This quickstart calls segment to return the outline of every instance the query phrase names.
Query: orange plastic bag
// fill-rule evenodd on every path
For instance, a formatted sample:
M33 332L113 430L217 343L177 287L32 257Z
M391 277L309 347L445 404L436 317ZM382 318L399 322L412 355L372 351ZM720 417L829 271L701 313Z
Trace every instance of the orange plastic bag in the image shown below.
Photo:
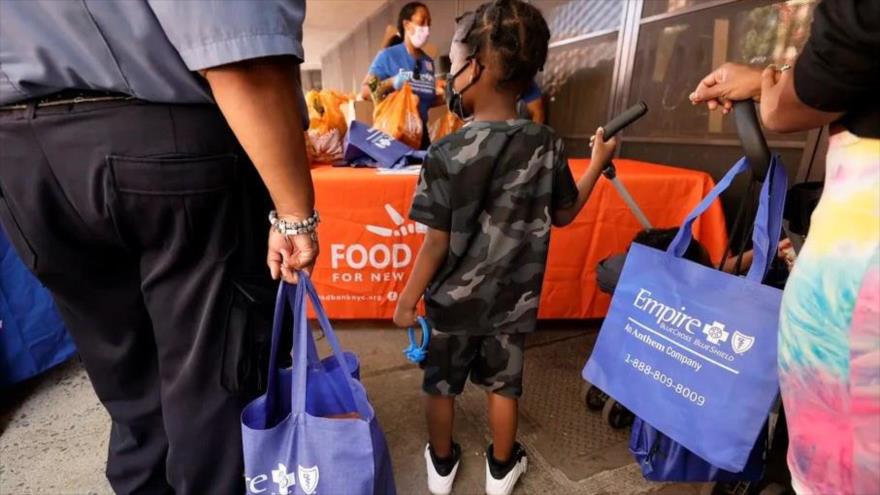
M374 111L374 120L373 127L385 133L415 149L420 149L422 140L423 124L419 112L419 98L413 92L409 84L405 83L401 89L389 95L377 105Z
M337 92L329 90L316 91L312 90L305 95L310 119L309 128L306 132L306 138L307 150L311 161L321 163L332 163L342 161L344 152L344 140L347 129L346 119L340 107L348 101L347 97Z
M440 139L447 135L455 132L464 126L464 122L453 113L447 110L444 115L435 121L430 127L430 138L432 143L436 142Z

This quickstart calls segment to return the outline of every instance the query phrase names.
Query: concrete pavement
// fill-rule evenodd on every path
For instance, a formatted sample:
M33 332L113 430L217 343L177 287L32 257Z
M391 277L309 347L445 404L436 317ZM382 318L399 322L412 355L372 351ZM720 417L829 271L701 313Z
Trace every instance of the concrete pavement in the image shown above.
M521 406L520 438L530 456L530 469L516 490L517 494L700 494L702 485L676 485L645 482L627 450L628 431L613 431L598 414L587 411L583 401L584 386L579 373L596 338L596 325L585 321L548 324L527 340L525 391ZM0 495L112 493L103 474L110 420L97 400L82 367L74 360L22 386L3 391L0 414ZM403 358L401 351L407 339L402 331L389 329L389 324L356 322L337 325L344 347L357 353L362 361L362 378L385 430L392 453L398 490L402 494L426 494L423 452L426 436L421 405L421 372ZM483 493L485 449L490 437L485 415L485 393L471 385L457 402L456 439L462 445L464 454L455 487L455 494Z

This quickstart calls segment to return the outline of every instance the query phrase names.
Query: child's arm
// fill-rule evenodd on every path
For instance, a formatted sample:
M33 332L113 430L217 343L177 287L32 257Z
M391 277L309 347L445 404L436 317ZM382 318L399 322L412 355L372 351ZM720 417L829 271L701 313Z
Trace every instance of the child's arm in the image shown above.
M406 328L415 326L417 322L417 305L429 284L445 260L448 252L450 233L445 231L429 228L421 248L417 256L413 270L404 290L400 297L393 319L394 323L401 328Z
M552 215L553 226L562 227L570 224L576 217L585 205L603 169L611 159L617 146L617 141L616 137L607 141L603 140L604 130L600 126L591 140L592 151L590 165L587 170L577 183L578 195L576 201L569 207L555 210Z

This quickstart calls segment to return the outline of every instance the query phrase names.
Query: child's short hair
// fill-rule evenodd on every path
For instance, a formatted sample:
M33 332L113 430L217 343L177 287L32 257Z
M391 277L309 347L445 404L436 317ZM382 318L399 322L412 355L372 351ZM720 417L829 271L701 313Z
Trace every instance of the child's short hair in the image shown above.
M633 240L633 242L662 250L666 250L674 239L679 229L677 228L668 228L664 229L646 229L639 232ZM683 256L684 258L707 266L711 266L710 256L704 246L693 238Z
M473 23L463 41L473 54L486 49L496 54L501 70L499 84L503 87L524 91L538 72L543 69L547 56L550 32L546 22L538 8L520 0L496 0L481 5L474 14Z

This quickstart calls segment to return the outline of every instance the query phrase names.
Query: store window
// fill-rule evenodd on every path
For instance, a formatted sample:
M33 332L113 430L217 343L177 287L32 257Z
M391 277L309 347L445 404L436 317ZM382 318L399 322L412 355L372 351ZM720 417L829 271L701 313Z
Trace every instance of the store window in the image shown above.
M551 42L545 69L537 78L543 93L548 123L566 140L570 157L588 156L589 152L587 145L589 138L596 126L607 120L611 98L618 42L625 2L614 0L532 0L533 4L541 10L551 31Z
M564 138L568 141L569 154L573 156L588 156L587 142L598 125L607 120L617 44L617 32L609 35L557 48L550 51L544 72L538 81L545 95L545 104L550 125Z
M628 137L682 138L691 139L736 139L734 120L715 112L710 113L705 106L692 106L688 97L703 76L726 61L760 65L789 62L794 59L808 37L812 10L816 2L812 0L793 0L767 5L757 5L753 2L736 2L643 24L640 28L628 100L630 104L643 99L652 111L628 131ZM771 139L790 142L804 141L806 132L795 135L767 135ZM679 5L673 1L646 1L645 9L658 4Z

